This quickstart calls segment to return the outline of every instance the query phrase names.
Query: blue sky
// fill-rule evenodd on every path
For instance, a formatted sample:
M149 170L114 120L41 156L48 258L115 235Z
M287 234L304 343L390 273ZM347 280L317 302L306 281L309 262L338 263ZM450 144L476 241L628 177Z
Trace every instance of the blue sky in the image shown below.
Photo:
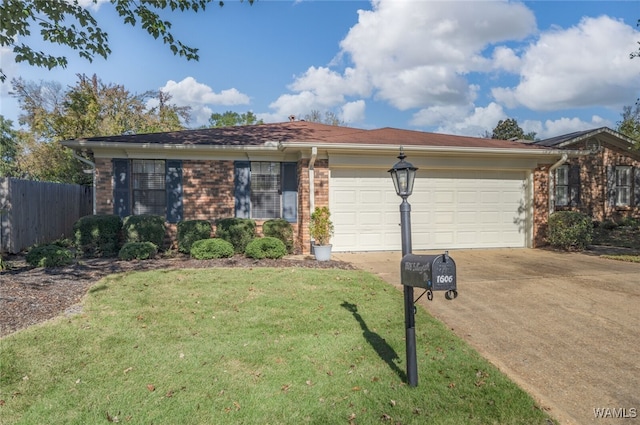
M639 1L440 1L418 0L332 1L286 1L258 0L252 5L231 0L220 9L214 1L204 13L179 13L166 16L173 24L172 32L185 44L199 48L199 63L174 56L165 45L147 35L142 29L123 25L109 2L90 6L101 27L109 33L111 56L90 63L75 56L75 52L33 40L25 40L45 51L66 54L70 61L68 68L48 70L15 63L7 49L1 52L1 67L10 79L20 77L29 81L56 81L67 87L75 84L77 74L97 75L105 83L121 84L134 94L161 89L170 93L175 104L192 106L192 128L206 123L211 113L230 110L241 113L251 111L266 122L285 122L290 114L300 118L312 110L335 112L347 125L362 128L390 127L475 136L490 132L500 119L515 118L526 131L535 131L540 138L602 126L615 127L624 106L633 104L640 95L640 58L629 60L629 53L638 49L640 8ZM5 82L0 89L1 113L16 123L20 111Z

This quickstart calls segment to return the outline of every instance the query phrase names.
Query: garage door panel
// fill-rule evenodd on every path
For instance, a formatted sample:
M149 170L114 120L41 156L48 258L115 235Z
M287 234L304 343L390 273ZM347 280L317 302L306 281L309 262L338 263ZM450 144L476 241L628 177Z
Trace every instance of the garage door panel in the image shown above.
M412 195L408 200L411 205L411 217L413 249L441 249L491 247L525 247L524 223L528 222L521 206L525 205L525 172L439 170L419 170ZM386 171L331 169L330 202L336 233L333 239L335 251L380 250L401 250L399 206L401 202Z

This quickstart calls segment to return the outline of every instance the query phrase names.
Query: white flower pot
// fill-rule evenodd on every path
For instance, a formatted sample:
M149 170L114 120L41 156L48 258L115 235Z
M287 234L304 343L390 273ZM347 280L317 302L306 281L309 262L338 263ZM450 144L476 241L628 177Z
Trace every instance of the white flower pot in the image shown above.
M331 251L332 245L313 245L313 252L315 257L317 261L329 261L331 257Z

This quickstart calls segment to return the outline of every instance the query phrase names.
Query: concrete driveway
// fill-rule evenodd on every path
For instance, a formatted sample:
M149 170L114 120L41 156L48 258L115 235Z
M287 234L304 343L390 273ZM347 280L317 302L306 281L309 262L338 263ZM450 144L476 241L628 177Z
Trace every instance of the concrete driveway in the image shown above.
M459 297L452 301L445 300L443 293L435 293L433 301L422 298L418 303L450 328L534 397L544 409L563 424L614 423L640 423L640 264L613 261L582 253L562 253L530 249L495 249L491 250L452 250L449 255L456 261ZM373 253L335 253L332 258L349 262L362 269L376 274L399 289L401 253L397 252L377 252ZM610 409L600 411L606 418L597 418L594 409ZM419 296L423 290L417 287L414 295ZM430 251L413 254L432 254L441 252ZM417 341L418 347L429 341Z

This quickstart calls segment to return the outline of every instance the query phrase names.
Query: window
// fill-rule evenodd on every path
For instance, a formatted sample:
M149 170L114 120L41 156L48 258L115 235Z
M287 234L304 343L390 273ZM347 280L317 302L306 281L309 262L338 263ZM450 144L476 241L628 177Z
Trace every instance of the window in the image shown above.
M250 218L261 220L276 218L282 218L290 222L297 222L297 197L298 191L297 162L235 161L235 216L239 218Z
M580 202L580 165L576 163L571 165L567 164L558 167L555 172L555 206L562 207L579 206Z
M569 206L569 165L563 165L556 169L556 206Z
M165 216L166 212L165 167L165 161L161 160L132 160L132 202L134 215L150 214L162 216Z
M280 175L280 163L274 162L251 162L251 173L250 177L251 181L251 218L259 219L281 218L281 203L280 196L281 190Z
M113 158L113 212L123 218L129 215L151 214L165 217L168 222L176 223L182 220L183 209L182 194L182 162L178 160L134 160Z
M615 206L629 206L631 202L632 185L631 172L632 168L629 166L615 166L615 179L616 193Z

